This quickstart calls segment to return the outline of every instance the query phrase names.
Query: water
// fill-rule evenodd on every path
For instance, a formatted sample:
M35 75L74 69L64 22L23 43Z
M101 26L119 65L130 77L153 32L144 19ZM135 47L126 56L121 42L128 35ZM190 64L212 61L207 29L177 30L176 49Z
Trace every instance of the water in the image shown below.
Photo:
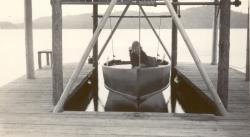
M25 45L24 30L0 30L0 43L1 47L0 54L1 69L0 74L0 86L1 86L25 74ZM129 58L128 50L134 40L139 40L138 34L138 30L130 29L117 30L117 31L101 58L99 63L100 71L99 89L104 92L100 92L101 104L105 104L108 92L104 91L106 90L103 85L103 81L101 67L104 61L109 60L113 58L113 51L116 59L128 60ZM73 29L71 30L63 30L63 63L78 62L92 36L92 30L88 29ZM233 67L241 71L245 72L246 52L246 29L231 29L231 41L230 64ZM202 62L210 64L212 47L212 29L188 29L187 31ZM164 53L155 36L150 29L141 30L141 43L144 51L151 56L156 56L158 47L159 47L159 58L164 58ZM34 36L33 40L34 44L34 58L35 68L38 69L37 56L37 51L47 49L51 49L52 44L51 30L34 30ZM193 62L192 58L187 49L184 42L180 36L178 36L178 62ZM161 37L166 46L169 51L171 50L171 30L165 29L161 31ZM101 48L111 30L103 30L99 40L99 47ZM164 59L168 59L166 55ZM102 109L101 105L99 109ZM44 63L45 59L43 59Z

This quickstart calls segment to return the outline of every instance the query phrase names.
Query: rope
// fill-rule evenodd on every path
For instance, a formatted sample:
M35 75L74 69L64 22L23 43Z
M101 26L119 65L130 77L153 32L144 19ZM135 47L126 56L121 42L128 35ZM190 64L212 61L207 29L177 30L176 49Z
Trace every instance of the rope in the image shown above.
M115 57L113 42L114 44L113 38L112 36L111 41L111 46L112 44L111 48L112 46L112 52L113 60L114 60L116 56ZM109 22L111 32L112 30L112 21L110 17Z

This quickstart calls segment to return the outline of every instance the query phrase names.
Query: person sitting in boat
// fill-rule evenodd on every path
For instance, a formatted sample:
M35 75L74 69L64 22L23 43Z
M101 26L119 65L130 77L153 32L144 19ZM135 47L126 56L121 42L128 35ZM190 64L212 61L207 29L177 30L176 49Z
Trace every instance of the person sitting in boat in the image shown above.
M157 63L156 58L148 56L146 54L142 49L140 43L138 41L134 41L132 45L132 47L130 47L129 51L131 64L133 69L135 67L137 67L139 66L140 63L140 68L141 67L153 67L157 66ZM140 61L139 59L140 56Z

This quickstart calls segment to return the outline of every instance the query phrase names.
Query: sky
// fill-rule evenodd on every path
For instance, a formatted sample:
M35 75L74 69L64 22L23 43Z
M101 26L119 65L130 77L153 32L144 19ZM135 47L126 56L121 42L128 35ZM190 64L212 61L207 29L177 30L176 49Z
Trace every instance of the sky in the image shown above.
M24 0L0 0L1 4L0 5L0 21L9 21L15 23L22 23L24 19ZM35 19L44 16L51 16L51 9L50 0L32 0L33 12L33 19ZM92 6L82 5L64 5L63 8L63 15L72 15L86 13L91 13L92 11ZM247 13L248 1L249 0L240 0L242 1L242 5L240 7L236 7L232 6L232 10L240 12ZM159 6L157 7L145 7L146 12L147 11L156 12L162 12L167 11L166 6ZM100 13L105 11L106 7L107 6L100 6L99 11ZM114 10L115 11L120 11L120 9L123 9L123 6L116 6ZM130 10L138 10L138 7L135 6L130 8ZM196 1L194 0L179 0L182 1ZM182 6L181 10L182 9L188 8L183 6ZM198 1L200 0L195 0ZM206 0L209 1L211 0Z

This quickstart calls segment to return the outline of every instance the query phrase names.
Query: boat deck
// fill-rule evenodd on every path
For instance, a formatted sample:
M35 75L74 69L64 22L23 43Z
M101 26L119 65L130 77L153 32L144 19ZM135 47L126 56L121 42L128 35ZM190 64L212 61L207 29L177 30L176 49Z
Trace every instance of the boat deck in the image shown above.
M158 113L142 113L134 112L130 113L116 112L73 112L73 111L56 114L51 113L52 107L52 101L51 70L47 68L36 71L36 79L28 80L22 77L0 88L0 136L7 137L25 137L29 136L46 137L59 137L105 136L140 136L189 137L197 137L199 136L214 137L218 136L223 137L250 137L249 102L249 92L248 83L244 81L244 75L238 71L230 70L230 74L233 78L230 83L230 93L232 93L230 99L229 115L225 117L221 117L208 114L180 114ZM193 65L180 65L178 70L183 73L183 76L190 80L193 84L202 89L205 94L207 93L203 85L198 81L202 81L196 72ZM72 71L74 65L65 65L64 70L65 84ZM209 70L210 77L215 78L216 70L214 66L206 65L207 70ZM85 67L81 77L87 76L92 69L89 67Z

